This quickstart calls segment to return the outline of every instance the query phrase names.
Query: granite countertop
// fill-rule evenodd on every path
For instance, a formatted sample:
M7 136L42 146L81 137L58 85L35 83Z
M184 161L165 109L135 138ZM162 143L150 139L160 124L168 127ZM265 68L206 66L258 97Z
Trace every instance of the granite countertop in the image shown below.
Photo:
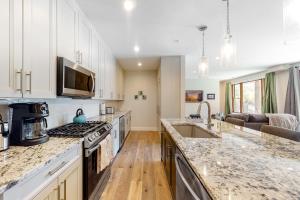
M114 114L108 114L96 116L90 118L87 120L103 121L107 121L105 122L111 123L116 119L121 117L125 115L130 112L132 111L117 111L119 112L115 112Z
M6 151L0 153L0 172L1 176L0 181L0 194L4 192L11 187L18 183L18 182L34 173L35 171L40 169L65 152L70 149L75 145L81 144L82 140L81 138L62 138L50 137L49 141L45 143L38 145L25 147L19 146L12 146Z
M218 136L218 138L185 138L180 135L172 125L177 125L186 124L195 125L207 130L207 126L202 123L193 122L185 120L174 120L162 119L161 121L184 155L191 166L210 194L213 199L231 200L236 199L241 199L245 200L250 199L286 199L300 200L300 143L289 140L246 128L237 126L224 122L213 120L214 125L210 132Z

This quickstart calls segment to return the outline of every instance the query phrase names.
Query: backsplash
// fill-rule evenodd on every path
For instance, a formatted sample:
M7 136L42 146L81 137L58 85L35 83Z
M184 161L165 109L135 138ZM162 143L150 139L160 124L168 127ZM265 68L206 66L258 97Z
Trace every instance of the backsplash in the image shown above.
M31 102L46 102L49 107L49 117L47 117L48 124L48 128L52 128L72 122L74 116L75 116L77 108L83 108L84 112L87 117L91 117L99 115L99 111L100 103L106 103L107 106L114 106L117 111L120 103L112 101L89 100L62 98L57 99L14 99L0 100L0 112L3 117L4 121L7 121L9 117L9 110L8 105L12 103Z

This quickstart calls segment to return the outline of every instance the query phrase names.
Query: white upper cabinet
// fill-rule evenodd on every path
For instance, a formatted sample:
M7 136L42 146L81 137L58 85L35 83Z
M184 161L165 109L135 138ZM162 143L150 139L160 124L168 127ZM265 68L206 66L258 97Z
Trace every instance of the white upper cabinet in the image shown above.
M105 72L106 74L105 65L105 57L104 42L101 40L99 40L99 73L98 77L99 79L100 95L100 99L104 99L105 97L105 90L104 92L105 84Z
M54 69L56 65L55 38L56 33L54 27L55 29L55 0L23 0L23 12L24 10L23 19L23 59L23 97L38 98L42 97L44 98L56 96L53 90L55 85L53 79L54 73Z
M95 94L95 99L97 99L101 98L100 78L100 62L99 55L100 57L99 49L100 49L98 36L97 36L96 32L93 32L92 36L91 55L91 67L94 72L95 72L96 76Z
M78 19L78 46L79 60L79 64L86 68L90 68L90 60L91 42L91 26L84 16L84 15L79 12Z
M76 43L76 33L77 11L74 6L70 1L66 0L60 0L58 1L57 2L57 56L62 57L64 57L74 62L78 61L79 57L78 53L76 51L77 48Z
M0 0L0 7L0 98L11 98L15 97L36 98L51 98L56 97L56 63L57 57L63 57L95 72L96 76L96 99L102 99L111 100L122 99L122 80L121 72L110 49L100 37L89 21L79 8L75 0Z
M0 97L22 97L21 87L22 89L21 82L22 58L21 56L23 52L19 51L22 49L22 5L21 3L16 4L14 0L0 0L0 25L1 29L0 34ZM18 53L14 58L14 51ZM19 26L16 25L19 24Z

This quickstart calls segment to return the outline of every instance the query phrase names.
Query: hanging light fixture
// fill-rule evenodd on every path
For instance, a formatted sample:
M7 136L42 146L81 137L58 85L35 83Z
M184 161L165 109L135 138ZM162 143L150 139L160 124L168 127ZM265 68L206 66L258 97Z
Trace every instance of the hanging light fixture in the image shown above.
M233 38L231 34L230 25L229 0L221 0L224 1L227 3L227 17L226 22L227 20L226 27L226 31L223 43L221 50L221 65L224 67L235 67L237 62L236 51L236 47L233 41Z
M208 75L208 68L209 66L208 57L205 56L205 29L206 31L208 27L205 25L203 25L198 27L199 31L203 32L202 33L202 54L199 65L198 66L198 72L200 76L204 76Z

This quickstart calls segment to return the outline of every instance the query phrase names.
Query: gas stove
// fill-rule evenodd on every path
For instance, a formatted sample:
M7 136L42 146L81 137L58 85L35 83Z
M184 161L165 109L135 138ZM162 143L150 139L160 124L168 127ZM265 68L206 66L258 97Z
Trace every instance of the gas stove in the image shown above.
M50 137L69 137L84 138L84 148L89 148L103 139L109 134L111 129L112 129L112 125L106 122L100 121L87 121L86 123L82 124L71 123L69 124L52 129L48 130L47 133Z

